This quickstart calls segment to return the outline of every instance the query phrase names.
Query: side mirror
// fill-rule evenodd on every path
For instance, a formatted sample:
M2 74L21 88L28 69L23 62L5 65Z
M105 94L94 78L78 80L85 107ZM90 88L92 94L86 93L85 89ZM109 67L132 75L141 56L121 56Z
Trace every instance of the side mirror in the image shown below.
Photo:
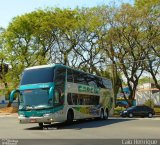
M54 89L54 87L51 87L49 90L49 99L53 99Z
M14 96L18 93L20 93L20 91L18 90L13 90L10 94L9 100L11 103L15 100L16 96Z
M48 102L51 106L53 103L53 97L54 91L54 87L51 87L49 90L49 98Z

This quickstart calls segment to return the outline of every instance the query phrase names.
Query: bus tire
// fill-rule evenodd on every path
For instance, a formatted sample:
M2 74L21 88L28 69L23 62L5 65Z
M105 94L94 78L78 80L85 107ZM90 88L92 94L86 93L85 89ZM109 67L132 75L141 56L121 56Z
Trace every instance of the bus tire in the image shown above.
M73 110L70 109L67 114L67 119L66 123L68 124L72 124L73 123L74 115Z
M40 128L43 128L43 123L38 123Z

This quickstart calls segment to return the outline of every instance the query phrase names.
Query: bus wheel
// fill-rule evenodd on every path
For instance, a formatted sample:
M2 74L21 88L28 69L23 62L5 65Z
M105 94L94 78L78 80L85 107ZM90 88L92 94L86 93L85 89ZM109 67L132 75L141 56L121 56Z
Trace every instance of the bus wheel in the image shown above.
M43 123L39 123L39 127L42 128L43 128Z
M102 108L100 114L100 119L104 119L104 110Z
M67 124L72 124L74 117L73 111L71 110L69 110L67 114Z

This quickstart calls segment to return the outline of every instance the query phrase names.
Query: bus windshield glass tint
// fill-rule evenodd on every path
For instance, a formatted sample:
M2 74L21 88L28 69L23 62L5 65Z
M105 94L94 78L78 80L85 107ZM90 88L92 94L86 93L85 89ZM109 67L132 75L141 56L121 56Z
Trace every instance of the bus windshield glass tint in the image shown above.
M54 72L54 68L49 67L47 68L43 68L29 69L24 71L22 75L21 85L34 84L40 83L44 83L53 82Z

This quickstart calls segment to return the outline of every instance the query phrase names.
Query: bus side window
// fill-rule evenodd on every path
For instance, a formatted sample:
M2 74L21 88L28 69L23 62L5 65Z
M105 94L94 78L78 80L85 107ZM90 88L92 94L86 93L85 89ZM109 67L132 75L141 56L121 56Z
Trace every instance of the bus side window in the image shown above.
M54 81L55 83L55 91L54 98L55 96L54 100L54 104L59 105L63 104L64 102L64 96L65 92L64 94L65 88L65 83L66 69L62 67L58 67L55 71L55 77Z
M95 87L97 87L96 79L95 76L89 75L88 75L87 79L88 85Z
M105 88L110 89L112 88L112 84L111 81L107 80L103 78L102 80L103 84L105 87Z
M72 98L72 94L70 93L68 93L67 98L68 105L73 105Z
M97 96L94 96L94 105L98 105L99 103L99 98L101 97Z
M101 78L97 77L96 76L97 86L100 88L105 88L105 86L104 86Z
M55 95L54 102L56 104L60 103L60 96L59 92L55 91Z
M65 83L66 69L64 68L57 68L55 72L55 84L58 85L63 85L61 84Z
M84 105L84 97L80 96L79 99L79 105Z
M76 94L72 94L72 99L73 105L77 105L78 103L78 95Z
M67 69L67 82L74 82L73 73L74 72L70 69Z
M73 71L74 77L74 83L85 84L83 85L88 85L87 80L87 74L81 72L75 71Z

